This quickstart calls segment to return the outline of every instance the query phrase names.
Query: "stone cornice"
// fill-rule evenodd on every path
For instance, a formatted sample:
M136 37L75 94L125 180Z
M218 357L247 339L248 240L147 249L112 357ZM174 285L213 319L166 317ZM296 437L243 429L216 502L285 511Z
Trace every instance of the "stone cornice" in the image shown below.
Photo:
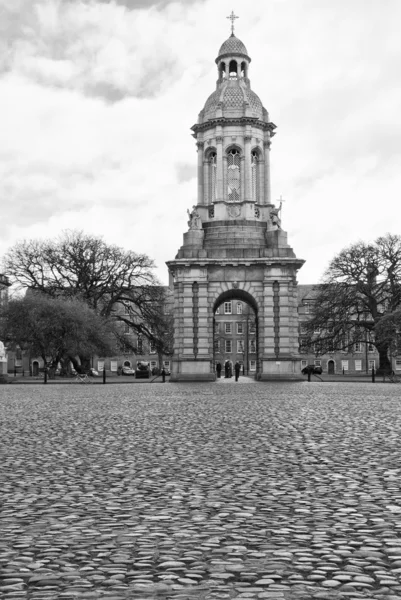
M204 131L208 129L216 126L239 125L251 125L265 131L269 131L272 138L275 134L274 130L277 127L274 123L270 122L267 123L259 120L257 117L252 117L245 116L241 117L233 118L222 117L216 118L203 123L192 125L191 130L195 132L194 138L196 133L200 131Z
M213 266L225 267L226 266L247 266L247 267L256 265L268 267L271 266L295 266L299 269L305 262L305 260L292 257L274 257L246 258L240 258L181 258L165 262L168 268L197 267L201 267L201 268Z
M246 54L239 52L229 52L220 55L215 59L215 63L217 64L222 60L233 57L246 58L250 64L251 58Z

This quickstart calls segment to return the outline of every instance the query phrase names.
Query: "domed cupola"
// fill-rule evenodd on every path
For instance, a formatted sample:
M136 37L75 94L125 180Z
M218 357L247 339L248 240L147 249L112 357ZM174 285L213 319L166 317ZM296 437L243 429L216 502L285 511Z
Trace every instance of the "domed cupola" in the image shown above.
M205 123L220 118L237 118L246 117L255 118L268 123L268 113L264 108L260 99L251 89L248 73L251 60L246 47L242 41L236 37L233 31L231 35L221 46L216 60L218 75L216 89L208 98L199 116L199 123Z
M252 61L249 56L246 48L242 41L240 40L232 33L230 37L224 42L220 48L216 62L217 63L222 59L226 58L233 55L241 56L245 58L250 62Z

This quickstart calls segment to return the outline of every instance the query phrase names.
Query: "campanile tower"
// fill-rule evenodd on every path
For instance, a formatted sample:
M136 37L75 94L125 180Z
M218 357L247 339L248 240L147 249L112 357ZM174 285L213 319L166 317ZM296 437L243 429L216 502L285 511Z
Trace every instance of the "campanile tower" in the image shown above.
M197 204L188 211L188 229L175 260L167 262L174 288L174 347L172 380L215 380L214 347L214 313L219 306L229 306L230 301L237 299L247 303L256 314L257 330L257 379L297 379L300 375L298 348L298 329L296 273L304 261L297 259L281 226L281 203L277 208L271 200L270 159L271 141L276 129L260 99L251 88L249 76L251 59L243 42L236 37L233 24L231 35L221 46L216 59L217 71L216 89L209 97L199 115L198 121L192 128L198 155L198 189ZM232 24L236 16L231 13Z

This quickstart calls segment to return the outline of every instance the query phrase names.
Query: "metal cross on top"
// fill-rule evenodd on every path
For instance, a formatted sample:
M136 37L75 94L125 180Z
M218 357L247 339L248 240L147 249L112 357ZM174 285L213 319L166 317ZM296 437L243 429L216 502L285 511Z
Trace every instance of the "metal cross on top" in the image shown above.
M235 15L234 11L232 11L232 13L226 18L231 20L231 27L232 35L234 35L234 26L235 20L239 18L239 17Z

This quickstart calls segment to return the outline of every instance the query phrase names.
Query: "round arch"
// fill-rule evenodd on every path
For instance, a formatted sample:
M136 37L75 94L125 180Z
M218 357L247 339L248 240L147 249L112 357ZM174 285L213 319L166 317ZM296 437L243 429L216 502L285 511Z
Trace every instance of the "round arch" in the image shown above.
M204 159L206 160L210 160L210 155L213 153L217 153L217 150L215 146L211 146L207 148L204 153Z
M213 303L213 370L219 374L217 367L229 363L232 369L233 364L237 362L241 365L242 373L248 375L257 377L260 370L259 325L258 315L259 311L259 304L253 295L243 289L234 288L218 293ZM232 302L239 301L248 305L254 315L248 312L234 311L232 306L228 313L216 315L216 310L226 302Z
M235 143L231 143L224 148L224 152L226 156L228 155L230 151L235 150L237 150L240 154L242 157L243 153L241 146Z
M249 304L254 311L257 317L258 311L258 304L254 297L248 292L244 290L236 288L234 288L221 293L220 293L214 302L213 307L213 313L215 313L216 309L222 304L227 301L232 300L241 300Z

